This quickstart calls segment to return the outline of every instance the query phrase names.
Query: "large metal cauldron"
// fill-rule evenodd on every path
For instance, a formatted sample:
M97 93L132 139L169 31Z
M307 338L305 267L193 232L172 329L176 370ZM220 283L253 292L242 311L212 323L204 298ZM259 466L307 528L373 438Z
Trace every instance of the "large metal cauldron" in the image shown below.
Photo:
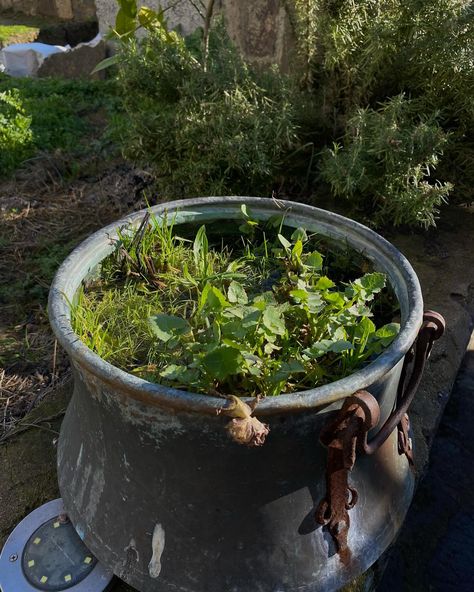
M193 199L154 206L155 215L177 211L176 223L240 219L240 204L249 204L255 217L265 220L287 208L286 224L345 241L374 261L375 267L387 274L401 305L402 329L394 343L371 364L349 377L312 390L263 400L254 413L270 425L270 434L262 448L247 448L231 441L225 429L227 401L150 384L109 365L87 348L71 330L69 306L80 284L112 249L109 238L124 221L102 229L80 245L62 265L51 288L49 310L53 330L71 358L75 382L74 394L62 426L58 454L59 486L66 509L80 536L106 567L142 592L310 592L335 590L369 567L393 539L401 525L412 496L413 478L410 463L411 450L405 414L431 345L443 327L436 316L423 320L422 298L418 279L406 259L387 241L361 225L337 215L305 205L254 198L229 197ZM124 219L139 225L144 211ZM411 347L423 325L415 350ZM403 363L410 351L411 365Z

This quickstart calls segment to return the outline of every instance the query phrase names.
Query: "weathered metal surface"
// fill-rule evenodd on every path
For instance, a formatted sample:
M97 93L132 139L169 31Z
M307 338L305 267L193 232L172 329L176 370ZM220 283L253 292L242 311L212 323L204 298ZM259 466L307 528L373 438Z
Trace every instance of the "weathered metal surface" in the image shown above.
M405 413L397 427L398 435L398 448L399 454L404 454L407 458L409 462L411 467L414 467L414 461L412 440L410 436L410 422L409 417L407 413Z
M227 432L228 417L162 410L141 404L119 390L110 390L97 383L91 375L76 369L74 396L63 423L58 449L59 485L69 516L91 551L116 574L143 592L221 592L228 589L235 592L334 591L372 564L397 533L412 496L413 476L405 456L399 456L396 431L373 456L360 456L351 474L351 486L359 492L359 502L352 510L347 542L353 556L343 567L332 539L315 519L316 507L325 493L326 450L317 439L333 408L297 414L283 414L266 418L271 430L263 447L249 448L231 441ZM377 393L385 403L393 397L393 392L382 389ZM157 538L156 524L162 536Z
M361 455L351 472L351 485L358 493L359 501L351 510L351 526L346 538L352 556L342 565L331 535L315 519L317 505L325 495L326 451L317 439L331 412L339 408L343 399L359 390L369 388L380 408L380 422L369 432L369 443L394 410L404 357L414 341L422 322L422 300L418 279L409 264L393 246L368 229L343 217L303 205L258 198L200 198L155 206L154 215L177 211L175 224L192 221L239 220L241 203L247 203L255 217L264 220L286 211L286 223L350 243L373 261L376 268L386 272L401 304L402 329L397 339L385 352L365 368L347 378L308 391L264 399L253 412L271 428L264 446L250 448L231 442L227 430L229 401L150 384L106 363L81 343L71 329L69 305L80 283L112 249L108 236L115 234L118 223L104 229L83 243L63 264L52 286L49 309L52 326L71 358L75 375L75 391L62 426L58 447L59 488L72 523L99 560L142 592L270 592L335 590L371 565L392 540L404 517L412 495L413 477L406 456L398 454L398 435L395 429L371 456ZM139 226L144 213L140 212L127 219Z

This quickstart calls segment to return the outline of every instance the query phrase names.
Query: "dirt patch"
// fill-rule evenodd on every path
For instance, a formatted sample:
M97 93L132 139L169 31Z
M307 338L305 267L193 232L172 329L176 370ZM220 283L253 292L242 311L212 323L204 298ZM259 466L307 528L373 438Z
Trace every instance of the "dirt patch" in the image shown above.
M33 161L12 181L0 185L0 375L0 437L11 432L19 420L68 377L68 361L57 344L48 324L46 309L49 286L56 269L69 252L87 235L131 211L145 207L144 191L150 182L148 174L119 161L109 163L102 171L96 164L89 167L96 174L71 181L66 180L70 163L61 158L49 155L39 157Z

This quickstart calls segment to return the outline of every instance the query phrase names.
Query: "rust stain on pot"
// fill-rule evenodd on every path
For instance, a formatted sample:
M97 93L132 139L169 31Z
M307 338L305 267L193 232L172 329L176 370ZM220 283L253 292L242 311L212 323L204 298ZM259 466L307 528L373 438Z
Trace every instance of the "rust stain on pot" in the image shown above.
M161 557L164 550L165 542L165 532L161 524L157 523L154 528L152 539L152 557L149 563L148 567L149 573L152 578L156 578L160 575L161 569Z

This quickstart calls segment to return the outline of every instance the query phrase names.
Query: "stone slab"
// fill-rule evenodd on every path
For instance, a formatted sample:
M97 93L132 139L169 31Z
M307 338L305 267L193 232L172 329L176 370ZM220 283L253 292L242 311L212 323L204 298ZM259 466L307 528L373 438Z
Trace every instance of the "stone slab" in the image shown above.
M39 77L59 77L69 79L96 79L103 78L105 74L101 71L92 75L93 68L106 57L106 45L104 41L100 41L98 44L92 47L85 44L81 44L64 53L56 53L49 56L39 68L36 75Z
M77 20L82 21L91 19L95 19L95 0L0 0L0 13L5 12L20 14L28 16L33 16L51 18L56 18L62 20Z

